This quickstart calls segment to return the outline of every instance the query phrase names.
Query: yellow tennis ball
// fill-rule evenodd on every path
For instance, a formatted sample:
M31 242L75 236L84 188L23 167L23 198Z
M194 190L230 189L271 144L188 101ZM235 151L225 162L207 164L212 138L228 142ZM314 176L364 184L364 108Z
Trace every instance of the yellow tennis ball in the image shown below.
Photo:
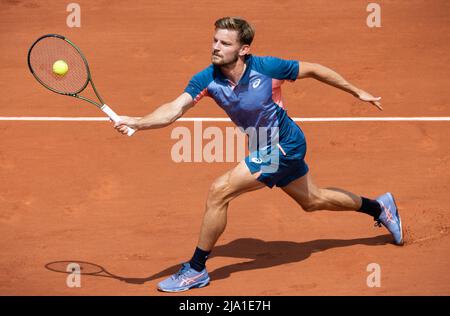
M65 75L68 71L68 66L66 62L62 60L57 60L53 65L53 72L56 74L61 76Z

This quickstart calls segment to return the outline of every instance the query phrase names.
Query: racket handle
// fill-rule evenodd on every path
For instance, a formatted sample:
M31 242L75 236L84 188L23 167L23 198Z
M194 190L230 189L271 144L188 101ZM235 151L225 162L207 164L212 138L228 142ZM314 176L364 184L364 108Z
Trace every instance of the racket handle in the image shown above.
M104 104L101 108L102 111L106 114L116 123L120 120L120 118L108 105ZM132 136L135 132L136 130L129 127L128 128L127 135L130 136Z

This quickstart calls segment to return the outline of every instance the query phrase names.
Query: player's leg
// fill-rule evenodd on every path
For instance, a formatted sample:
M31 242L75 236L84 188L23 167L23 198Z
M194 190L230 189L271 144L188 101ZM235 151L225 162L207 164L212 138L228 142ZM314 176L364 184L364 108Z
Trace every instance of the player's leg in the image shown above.
M357 211L371 215L379 224L383 224L390 232L393 235L395 243L399 245L403 244L403 234L401 221L397 206L391 193L387 193L379 197L375 200L362 197L350 192L337 188L320 188L315 185L309 172L307 174L291 182L281 189L291 197L306 211L330 210L333 211Z
M291 182L287 186L282 187L283 191L293 198L305 211L327 210L336 211L355 211L360 209L362 205L362 201L361 197L345 190L336 188L320 188L315 185L309 171L307 174Z
M163 291L172 292L178 292L187 290L194 287L203 287L209 283L209 277L205 267L205 263L208 256L218 239L225 229L227 221L227 211L230 201L243 193L256 190L265 186L263 183L257 180L260 172L253 173L252 175L244 160L233 169L229 171L214 181L209 191L206 203L206 209L203 217L198 244L189 263L184 263L180 271L158 284L158 288Z
M227 221L227 210L230 201L243 193L256 190L266 186L258 180L259 172L252 175L243 160L234 168L215 180L211 186L208 195L206 203L206 207L200 232L198 247L206 251L210 251L214 246L218 239L225 229Z

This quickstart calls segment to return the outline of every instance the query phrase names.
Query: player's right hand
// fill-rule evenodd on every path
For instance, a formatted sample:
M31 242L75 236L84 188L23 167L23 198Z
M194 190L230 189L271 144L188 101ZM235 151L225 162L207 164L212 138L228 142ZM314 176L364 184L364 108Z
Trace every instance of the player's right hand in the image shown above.
M115 123L114 128L119 132L125 135L127 134L128 130L128 128L132 128L136 130L137 132L139 129L139 120L135 118L126 116L120 116L120 120L119 121Z

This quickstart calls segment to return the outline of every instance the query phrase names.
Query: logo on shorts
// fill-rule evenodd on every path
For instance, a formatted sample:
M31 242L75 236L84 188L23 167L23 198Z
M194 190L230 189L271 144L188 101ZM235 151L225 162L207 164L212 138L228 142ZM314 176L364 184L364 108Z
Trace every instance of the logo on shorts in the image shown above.
M252 157L254 158L251 158L251 161L254 163L261 164L262 163L262 159L256 157Z
M260 84L261 83L261 79L255 79L257 80L253 81L252 86L253 88L257 88Z

